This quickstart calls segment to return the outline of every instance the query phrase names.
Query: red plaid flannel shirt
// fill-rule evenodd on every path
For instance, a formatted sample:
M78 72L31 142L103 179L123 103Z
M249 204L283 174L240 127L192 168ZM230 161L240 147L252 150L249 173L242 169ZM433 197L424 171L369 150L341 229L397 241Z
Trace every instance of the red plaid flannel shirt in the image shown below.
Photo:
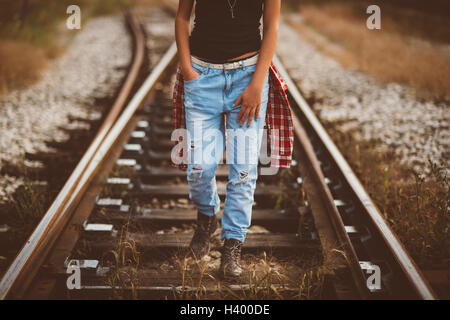
M269 94L265 122L265 127L267 131L268 146L270 146L271 166L280 167L290 167L292 159L292 153L294 140L292 116L288 99L286 93L287 85L280 75L272 61L269 71ZM180 67L178 65L173 92L172 109L173 107L173 117L175 129L186 128L184 104L184 82ZM185 171L187 167L187 160L185 157L182 162L176 164L172 162L172 165L178 167ZM183 156L183 147L178 150L181 159ZM182 137L175 143L182 142Z

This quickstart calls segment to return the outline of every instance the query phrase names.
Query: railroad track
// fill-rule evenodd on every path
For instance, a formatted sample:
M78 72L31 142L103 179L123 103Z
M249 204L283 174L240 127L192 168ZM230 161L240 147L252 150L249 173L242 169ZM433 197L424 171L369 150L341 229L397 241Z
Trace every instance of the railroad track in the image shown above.
M252 229L243 247L243 263L252 271L235 281L223 281L216 275L219 241L215 237L211 254L205 260L195 261L189 254L188 245L196 215L195 209L188 199L188 187L183 172L170 167L171 135L171 82L176 66L176 45L172 45L135 93L131 91L144 55L143 35L135 18L131 17L131 24L136 40L135 59L122 92L93 142L46 214L5 274L0 283L0 298L5 299L40 299L63 298L99 299L115 297L160 299L181 298L228 298L247 297L270 298L393 299L434 299L434 294L419 270L388 226L360 183L297 89L279 60L275 56L275 63L289 86L288 95L294 115L295 137L295 160L291 169L278 171L275 175L261 175L256 190ZM76 269L81 271L81 288L71 290L67 285L71 272ZM221 164L217 174L220 197L225 195L226 167ZM379 284L374 277L379 267ZM376 285L369 288L368 282Z

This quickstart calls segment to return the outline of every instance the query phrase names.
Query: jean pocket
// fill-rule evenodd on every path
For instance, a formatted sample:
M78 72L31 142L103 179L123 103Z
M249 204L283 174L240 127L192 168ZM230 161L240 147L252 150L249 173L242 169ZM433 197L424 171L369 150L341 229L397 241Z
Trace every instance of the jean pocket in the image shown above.
M193 68L199 75L199 76L191 80L184 80L184 84L189 84L195 82L201 78L204 75L205 71L205 67L199 65L193 62L191 64Z
M256 64L252 64L254 65L246 66L245 69L247 73L254 73L256 69Z

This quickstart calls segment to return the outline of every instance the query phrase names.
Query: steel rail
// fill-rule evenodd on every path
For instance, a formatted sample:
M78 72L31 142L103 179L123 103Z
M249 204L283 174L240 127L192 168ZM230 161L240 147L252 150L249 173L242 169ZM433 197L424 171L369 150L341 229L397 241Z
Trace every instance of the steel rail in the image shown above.
M17 297L29 283L31 275L36 273L39 265L43 260L74 208L101 165L109 151L144 100L150 90L176 55L176 45L174 42L159 63L134 96L113 126L109 130L99 133L49 210L42 220L0 282L0 298ZM356 195L387 244L391 252L399 264L419 296L423 299L435 299L434 295L425 279L400 242L391 230L353 172L312 111L300 93L279 59L275 56L274 61L281 74L289 86L289 91L299 108L330 154L350 187ZM342 220L333 221L338 237L343 237L340 235ZM331 197L331 193L326 192L322 195L325 200ZM297 129L296 135L300 137L305 134ZM333 203L333 207L327 206L329 210L334 211L335 207ZM319 173L315 178L319 179L324 176ZM298 119L294 119L298 129L299 125ZM311 155L310 148L307 148L307 153ZM345 233L344 242L349 238Z
M412 286L415 290L419 298L426 300L435 300L436 296L422 273L392 230L387 224L382 215L341 153L327 133L314 113L300 93L290 76L277 56L275 56L274 61L280 73L289 87L289 91L302 113L318 136L344 177L362 205L372 222L382 236L391 253L403 271Z
M349 269L354 286L360 297L364 299L368 298L368 292L365 283L365 279L361 269L355 252L352 246L348 235L345 231L344 225L337 209L335 205L330 191L325 183L319 164L309 140L298 119L294 115L294 126L295 134L300 143L308 162L308 178L306 182L309 184L312 198L314 203L310 204L317 210L317 215L314 219L321 220L316 222L316 227L319 227L322 236L321 241L324 251L328 253L338 245L340 249L344 249L346 262L339 261L339 267L346 263ZM289 88L295 90L293 96L296 102L304 100L296 88L277 56L275 54L274 59L277 69L281 71L284 78L288 80ZM176 3L173 1L166 1L165 8L173 14L176 14ZM350 293L345 293L341 295L344 298L355 297ZM330 221L326 215L327 211L333 213ZM298 97L302 98L300 100L296 99Z
M128 12L126 16L135 40L135 46L132 65L116 100L94 139L50 207L3 276L0 282L0 299L13 298L20 298L37 272L41 263L64 227L70 216L71 210L76 204L74 200L78 198L87 186L85 177L93 161L100 151L103 143L120 113L138 76L140 68L143 62L145 46L143 33L135 16Z
M331 193L327 185L318 160L307 134L296 115L293 113L293 122L295 134L301 149L299 165L310 205L315 224L322 246L323 256L326 258L334 257L333 270L340 275L335 279L336 285L340 289L335 291L339 299L368 299L368 291L365 278L361 268L355 251L353 247ZM352 281L353 287L349 282Z

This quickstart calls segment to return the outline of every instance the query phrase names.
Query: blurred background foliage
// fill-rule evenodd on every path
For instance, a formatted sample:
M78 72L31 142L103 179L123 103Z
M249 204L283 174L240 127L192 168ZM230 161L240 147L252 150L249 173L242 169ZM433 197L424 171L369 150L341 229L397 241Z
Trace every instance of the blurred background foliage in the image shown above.
M450 101L450 1L446 0L343 0L284 0L283 6L287 22L307 40L323 53L333 58L346 68L358 70L368 74L384 83L399 83L409 85L420 98L442 101ZM366 12L368 5L377 4L381 10L381 30L369 30L366 26L366 21L369 16Z
M370 5L376 4L382 8L382 21L387 20L394 21L398 32L403 32L408 34L422 37L430 40L449 43L450 41L450 1L446 0L430 0L426 1L422 0L283 0L283 5L286 10L296 10L311 6L324 7L329 6L338 7L338 6L347 8L357 17L364 21L367 19L366 8Z
M65 27L64 21L70 16L66 13L68 5L78 5L81 9L82 26L88 17L118 12L133 4L134 0L0 0L0 95L5 94L14 89L20 88L30 84L38 79L42 71L47 65L49 60L62 54L67 42L77 32L70 32Z
M82 13L82 17L111 13L118 11L132 4L133 0L34 0L2 0L0 3L0 38L7 39L22 40L32 44L44 45L50 43L55 33L57 24L67 18L66 10L69 5L76 5L80 6Z
M300 13L303 20L300 24L295 21L290 22L306 39L314 43L318 38L310 35L311 31L321 35L332 44L336 44L342 49L340 54L330 54L345 67L357 69L370 74L380 81L405 83L419 90L425 98L444 100L449 99L450 87L450 50L448 46L450 42L450 0L282 0L284 13ZM49 60L62 54L68 42L77 32L66 30L64 23L68 16L66 10L68 6L74 4L81 7L82 26L89 17L119 12L128 6L168 3L177 3L177 0L0 0L0 95L14 89L28 85L37 79ZM366 9L371 4L378 4L382 10L382 29L379 33L365 29Z

